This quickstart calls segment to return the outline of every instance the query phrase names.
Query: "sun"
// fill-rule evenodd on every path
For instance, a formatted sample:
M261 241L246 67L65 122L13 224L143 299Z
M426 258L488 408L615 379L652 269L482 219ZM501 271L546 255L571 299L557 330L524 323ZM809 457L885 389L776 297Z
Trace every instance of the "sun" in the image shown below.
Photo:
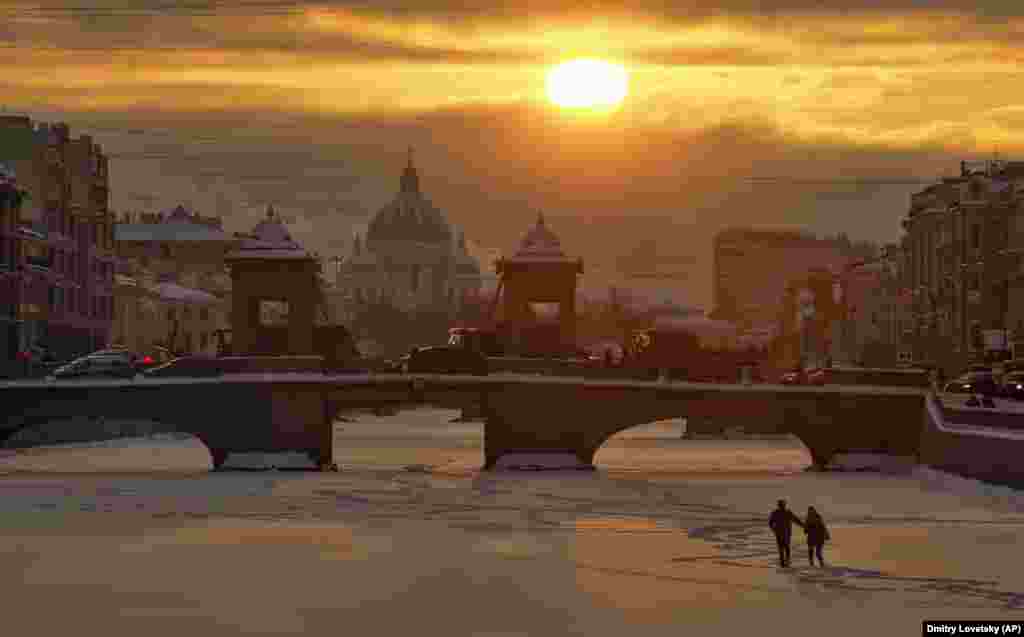
M621 103L628 93L629 77L625 68L620 65L593 59L576 59L559 64L547 73L547 94L552 103L564 108L597 110L611 108Z

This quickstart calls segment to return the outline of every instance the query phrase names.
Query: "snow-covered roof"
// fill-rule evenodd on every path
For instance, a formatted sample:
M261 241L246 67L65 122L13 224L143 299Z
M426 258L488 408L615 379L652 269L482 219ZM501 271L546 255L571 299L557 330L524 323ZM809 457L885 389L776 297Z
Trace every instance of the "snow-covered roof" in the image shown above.
M536 223L527 233L524 237L517 252L513 255L513 259L534 260L565 260L566 256L562 250L558 237L547 227L542 213L538 213L538 218Z
M182 286L172 282L160 282L148 288L165 300L192 303L212 304L220 301L217 297L204 291Z
M249 247L248 249L241 249L230 252L226 255L226 259L276 259L284 260L307 259L314 258L304 251L299 251L287 249L262 249Z
M229 259L273 259L277 260L306 259L314 258L303 249L301 245L291 237L281 220L276 214L272 206L268 206L266 218L255 227L252 233L244 237L239 247L225 256Z
M161 223L143 223L115 224L115 241L215 241L230 242L235 240L221 229L185 221L174 220Z
M517 255L512 257L502 259L502 262L514 264L523 263L577 263L579 260L566 257L553 257L543 256L539 257L529 256L523 256Z

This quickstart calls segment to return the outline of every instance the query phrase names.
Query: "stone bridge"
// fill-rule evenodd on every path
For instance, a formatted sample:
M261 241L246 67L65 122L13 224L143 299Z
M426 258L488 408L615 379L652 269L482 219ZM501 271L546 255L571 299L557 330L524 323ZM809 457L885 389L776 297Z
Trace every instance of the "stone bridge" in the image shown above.
M808 448L815 464L822 467L838 452L871 452L907 456L917 455L927 392L911 387L732 385L501 375L482 376L334 375L278 372L205 378L0 382L0 442L26 427L80 417L156 421L171 430L193 434L209 448L214 468L220 468L231 453L298 451L320 467L332 465L332 423L342 412L378 408L405 408L423 404L480 411L484 418L485 468L493 468L501 456L511 453L571 452L583 467L592 466L594 454L609 437L630 427L670 418L725 418L742 424L749 433L794 433Z

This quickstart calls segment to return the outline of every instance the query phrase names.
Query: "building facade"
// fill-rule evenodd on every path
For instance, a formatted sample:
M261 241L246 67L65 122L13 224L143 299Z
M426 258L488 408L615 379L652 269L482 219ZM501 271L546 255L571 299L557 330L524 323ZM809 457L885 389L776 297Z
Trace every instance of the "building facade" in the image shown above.
M823 366L834 362L841 349L843 323L847 318L847 305L842 286L841 273L823 268L814 268L791 280L787 285L781 301L778 322L777 358L781 368L792 368L798 365L806 368Z
M468 295L477 295L481 285L481 271L478 263L467 251L464 235L453 230L442 213L420 189L419 178L411 155L402 175L398 192L393 201L378 211L371 221L364 237L355 236L352 254L340 264L336 286L338 296L354 308L379 303L386 303L407 312L426 311L456 311Z
M903 285L903 257L898 245L885 246L878 259L851 265L841 275L842 291L846 306L845 319L842 323L834 357L837 362L874 367L890 367L897 364L905 350L903 346L903 331L909 324L910 295Z
M18 207L7 206L0 251L7 259L0 285L0 302L8 332L3 355L41 346L59 357L73 356L108 344L114 309L113 280L116 261L113 237L113 218L109 210L109 184L108 161L101 148L87 135L72 139L66 124L33 123L29 117L0 116L0 171L25 194Z
M852 242L844 237L820 238L806 232L747 228L733 228L722 231L715 236L713 246L713 271L714 317L738 323L745 327L775 325L778 320L788 284L814 269L819 268L840 272L851 262L876 256L877 246L866 242Z
M112 336L114 343L136 351L145 351L154 346L164 347L174 352L213 355L217 353L216 331L228 328L227 319L221 299L205 291L179 285L169 278L158 278L151 275L131 275L117 274L115 281L116 308Z
M119 219L115 229L115 236L119 258L135 267L152 273L157 276L171 276L180 280L193 278L202 279L214 286L225 287L231 278L226 274L225 255L242 240L225 232L221 217L205 217L180 205L165 213L125 213Z
M954 367L1006 349L995 336L1024 337L1024 281L1021 277L1021 255L1024 251L1024 224L1020 220L1024 198L1024 162L962 162L960 176L942 180L912 195L909 212L903 221L904 234L902 244L905 257L905 286L912 295L911 318L903 334L917 359L942 359L935 361Z
M206 217L178 206L169 212L148 214L123 214L115 228L117 251L122 266L116 290L118 308L122 313L116 322L115 339L129 348L159 345L184 353L214 353L216 349L216 331L227 329L231 300L231 278L227 271L225 256L243 240L225 232L220 217Z

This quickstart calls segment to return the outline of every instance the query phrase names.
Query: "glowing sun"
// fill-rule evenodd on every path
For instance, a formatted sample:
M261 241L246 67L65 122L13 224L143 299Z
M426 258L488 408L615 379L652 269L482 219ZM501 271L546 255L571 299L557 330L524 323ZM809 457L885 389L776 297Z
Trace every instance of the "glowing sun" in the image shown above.
M613 107L621 103L628 93L629 78L626 69L620 65L593 59L577 59L560 64L549 71L547 75L547 93L550 100L555 104L564 108L575 108L598 109Z

